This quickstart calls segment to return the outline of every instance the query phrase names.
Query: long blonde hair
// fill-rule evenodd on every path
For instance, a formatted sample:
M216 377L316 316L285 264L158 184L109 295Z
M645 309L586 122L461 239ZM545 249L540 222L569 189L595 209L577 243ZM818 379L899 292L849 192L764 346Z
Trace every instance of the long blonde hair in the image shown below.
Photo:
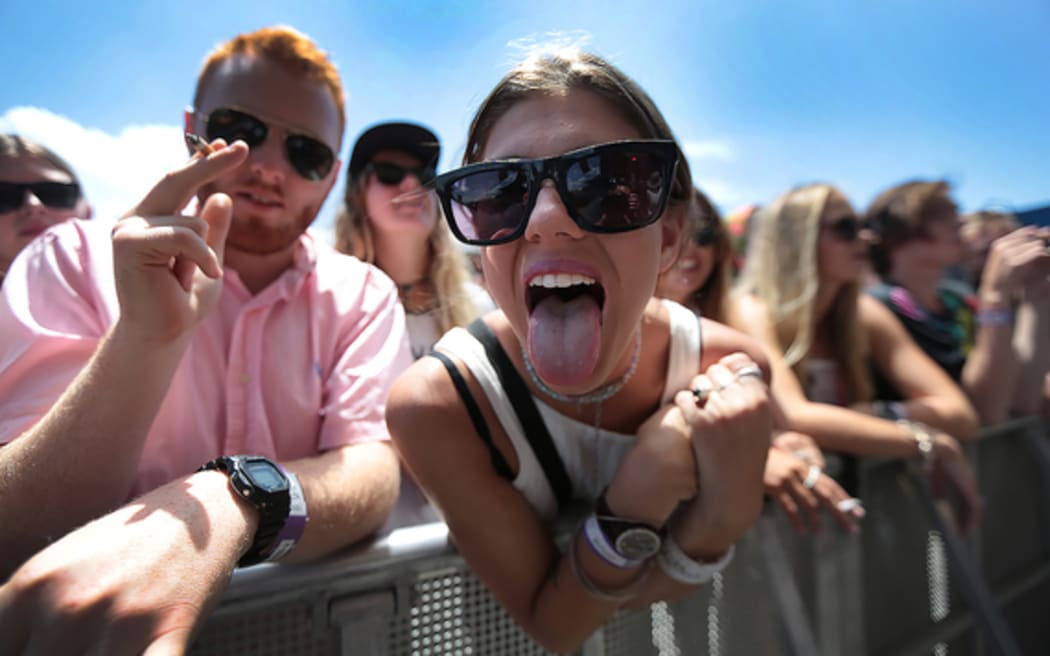
M461 252L437 207L438 219L428 238L431 260L427 276L435 288L436 302L435 312L438 320L439 332L443 333L454 327L467 325L479 315L468 289L470 278L466 265L465 255ZM365 185L368 179L368 175L361 175L353 180L348 180L343 204L338 212L336 220L336 248L340 251L354 256L364 261L375 264L375 236L365 208Z
M752 217L753 225L744 269L735 293L753 294L764 303L786 361L801 381L805 381L806 364L818 329L814 307L819 287L818 258L817 248L821 217L832 193L845 196L831 185L820 183L793 188ZM824 326L831 334L835 360L843 370L851 402L872 400L873 390L868 361L868 342L859 318L858 302L861 289L859 282L842 286L833 300Z

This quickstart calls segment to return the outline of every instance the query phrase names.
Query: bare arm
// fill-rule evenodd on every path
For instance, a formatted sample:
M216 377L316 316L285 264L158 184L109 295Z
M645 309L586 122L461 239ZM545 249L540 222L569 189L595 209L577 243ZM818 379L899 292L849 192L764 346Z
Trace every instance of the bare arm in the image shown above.
M129 496L147 432L184 349L183 342L152 347L122 336L119 326L104 339L94 357L49 412L33 429L0 450L0 522L11 529L0 533L0 578L12 571L21 562L74 527L120 506Z
M987 322L978 326L975 345L966 362L962 376L962 384L985 426L1007 420L1012 405L1025 412L1034 412L1038 405L1038 393L1041 389L1040 381L1050 359L1050 340L1045 337L1050 331L1050 287L1046 282L1050 272L1050 258L1044 240L1050 232L1027 227L1015 231L993 242L979 292L981 309L1002 313L999 320ZM1017 310L1016 321L1003 319L1014 312L1014 299L1023 294L1026 302Z
M391 444L385 441L376 441L334 449L319 456L283 463L286 468L298 475L306 497L309 521L301 541L283 561L290 562L302 562L316 559L356 542L378 529L386 519L396 500L399 488L400 468L397 456Z
M912 457L916 455L916 444L908 432L893 422L858 412L848 408L809 401L795 373L786 363L774 332L759 301L749 297L739 298L737 327L749 333L765 346L772 368L772 390L778 406L783 410L790 428L812 436L823 448L860 455L887 457ZM914 418L936 427L961 429L967 438L975 433L976 427L972 412L960 392L952 390L953 384L910 340L886 310L881 322L876 319L880 333L872 336L873 358L887 358L881 363L891 379L909 399L908 408ZM862 296L862 305L867 305Z
M231 201L221 194L208 199L200 217L168 215L185 204L195 187L240 163L248 151L243 146L224 149L206 160L197 159L159 183L135 210L153 218L128 217L116 225L113 238L114 271L122 314L76 379L35 426L0 451L0 521L19 530L3 532L0 573L6 573L52 539L124 502L132 485L145 438L198 320L211 309L221 289L223 246L230 219ZM54 494L56 480L62 482L63 495Z
M435 359L423 358L398 379L387 405L387 423L405 463L440 509L458 548L470 566L519 624L550 651L565 652L574 650L624 603L598 598L587 592L572 572L568 553L560 551L543 521L522 494L493 469L489 457L444 369ZM679 408L672 404L659 409L638 432L638 440L608 485L607 499L614 513L657 526L663 526L676 506L696 493L696 474L689 426ZM642 574L639 567L616 570L596 555L576 531L568 544L579 559L579 566L594 583L608 589L620 589ZM685 595L693 589L676 583L654 567L634 593L631 604L644 604L647 600ZM692 554L708 551L721 554L738 536L711 531L699 537L678 531L682 547ZM719 459L710 465L716 469L731 470L722 459L734 456L752 443L715 426L709 432ZM511 468L517 470L517 458L478 386L463 372L481 406L486 422ZM760 505L761 489L760 471L765 447L760 445L754 483L757 509ZM753 500L740 493L733 502L720 504L730 512ZM720 486L711 478L711 505L715 505ZM711 512L709 529L724 519ZM734 518L749 525L745 512ZM695 528L700 522L685 523Z

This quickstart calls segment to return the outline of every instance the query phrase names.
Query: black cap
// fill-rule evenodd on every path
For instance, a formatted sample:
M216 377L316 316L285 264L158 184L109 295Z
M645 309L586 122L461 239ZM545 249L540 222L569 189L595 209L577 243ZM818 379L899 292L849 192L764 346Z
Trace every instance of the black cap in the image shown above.
M364 131L357 139L353 148L348 169L350 179L356 179L369 163L376 152L383 150L394 150L408 153L419 159L422 166L437 166L440 150L440 142L435 134L421 125L402 122L390 122L375 125Z

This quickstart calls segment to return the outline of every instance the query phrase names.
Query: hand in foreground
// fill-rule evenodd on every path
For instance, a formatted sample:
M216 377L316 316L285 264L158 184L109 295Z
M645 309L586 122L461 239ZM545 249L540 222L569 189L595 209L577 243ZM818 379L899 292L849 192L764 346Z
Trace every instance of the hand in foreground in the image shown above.
M984 503L981 499L977 480L961 446L954 438L944 432L933 432L934 444L934 465L930 477L931 492L935 498L943 498L952 494L956 499L956 521L961 534L969 534L979 525L983 512Z
M712 560L724 553L754 522L761 511L763 494L763 473L770 444L772 428L772 414L769 390L757 365L743 353L734 353L723 358L694 379L694 388L701 392L682 391L676 396L675 402L691 426L691 443L695 456L699 486L699 494L681 508L672 527L676 541L691 556Z
M804 535L808 530L819 534L822 525L821 510L827 510L844 531L854 534L859 532L859 520L866 514L858 499L853 499L835 480L825 474L820 466L805 461L774 445L770 450L765 470L764 481L767 494L780 505L795 530Z
M216 140L214 153L206 156L196 155L183 167L166 175L113 229L114 268L117 293L121 308L120 324L151 340L168 341L184 334L213 306L220 293L224 246L232 215L232 202L225 194L216 194L208 198L197 216L178 214L203 185L232 170L243 162L249 150L241 141L228 146Z
M223 590L255 524L251 510L232 497L224 474L209 471L165 486L69 534L31 558L0 589L0 654L26 654L39 655L65 653L169 655L185 653L195 627Z

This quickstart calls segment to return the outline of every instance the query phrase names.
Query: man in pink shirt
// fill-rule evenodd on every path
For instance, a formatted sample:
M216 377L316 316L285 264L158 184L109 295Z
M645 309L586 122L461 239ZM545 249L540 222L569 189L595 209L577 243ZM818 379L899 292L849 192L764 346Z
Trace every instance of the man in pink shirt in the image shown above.
M342 88L335 67L309 39L287 28L270 28L235 38L212 53L202 71L185 129L211 142L184 167L163 178L114 229L73 220L31 244L12 265L0 296L0 579L0 590L0 653L182 652L208 607L214 604L235 566L281 558L295 562L320 557L364 537L381 525L396 500L400 472L384 424L385 397L393 378L411 362L396 287L378 270L316 242L306 233L339 173L338 153L345 124ZM196 215L179 214L194 196L200 209Z

